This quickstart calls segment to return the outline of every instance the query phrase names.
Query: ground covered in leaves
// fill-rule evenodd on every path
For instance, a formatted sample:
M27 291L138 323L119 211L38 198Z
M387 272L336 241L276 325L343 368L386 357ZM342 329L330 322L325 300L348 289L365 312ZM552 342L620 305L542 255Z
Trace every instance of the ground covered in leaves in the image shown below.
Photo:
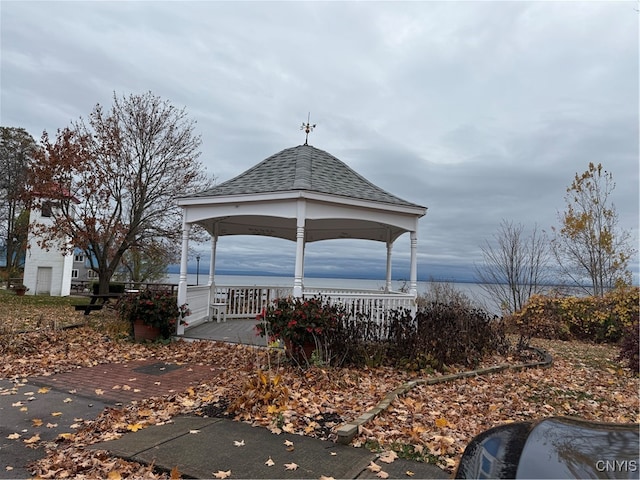
M20 332L52 328L60 328L85 321L85 318L76 314L73 304L88 303L88 299L84 297L49 297L32 295L18 296L7 290L0 288L0 334L5 335Z
M31 376L48 375L107 362L120 363L138 359L156 358L160 361L221 367L214 370L212 380L184 391L104 410L96 419L79 419L76 429L54 442L33 442L35 447L46 449L48 455L33 466L34 474L44 477L90 476L116 479L129 476L166 477L172 474L154 471L153 467L122 461L103 452L86 449L87 445L111 439L149 426L165 423L180 414L226 415L271 429L274 433L287 432L335 440L337 427L372 408L390 391L407 381L425 375L388 368L362 369L314 367L303 369L291 364L278 351L212 342L156 344L134 344L118 336L105 320L104 325L63 330L41 329L37 332L0 335L0 350L5 360L0 367L0 377L24 383ZM466 444L481 431L503 423L559 415L570 415L599 421L628 423L640 421L638 401L639 379L616 363L617 350L613 347L570 342L540 341L537 345L548 350L555 359L550 369L530 369L462 379L438 385L420 385L395 401L386 412L361 428L354 445L385 451L394 450L401 456L434 463L450 471L455 468ZM516 363L517 359L492 358L486 360L486 366L505 361Z

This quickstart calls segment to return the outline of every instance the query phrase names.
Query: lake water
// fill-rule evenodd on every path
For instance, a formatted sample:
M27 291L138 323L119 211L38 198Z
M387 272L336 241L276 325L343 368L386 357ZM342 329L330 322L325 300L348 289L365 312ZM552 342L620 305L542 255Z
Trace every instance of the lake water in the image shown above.
M367 289L380 290L384 289L385 280L363 279L329 278L304 278L305 288L324 288ZM215 280L217 285L291 287L293 286L293 277L274 276L224 275L216 275ZM488 296L480 284L472 283L458 283L446 282L458 291L465 293L468 297L484 307L488 311L495 314L499 314L499 308ZM208 275L204 274L197 275L189 273L186 281L190 285L205 285L209 282ZM432 284L436 284L441 282L419 281L417 286L418 294L424 294L432 288ZM398 291L404 286L408 289L408 282L400 281L392 281L392 289ZM177 284L179 281L179 274L168 274L165 282Z

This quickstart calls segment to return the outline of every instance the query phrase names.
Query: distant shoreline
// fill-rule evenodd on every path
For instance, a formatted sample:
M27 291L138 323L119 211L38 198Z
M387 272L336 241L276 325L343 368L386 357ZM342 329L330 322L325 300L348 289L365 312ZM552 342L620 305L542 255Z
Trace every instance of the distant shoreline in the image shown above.
M224 270L220 271L216 271L216 277L269 277L293 280L294 276L290 274L276 273L260 271L231 271ZM324 275L317 273L310 273L303 276L307 279L324 279L374 281L384 282L387 280L378 276L370 275L359 275L341 274L337 273L330 276ZM431 276L427 278L418 276L417 283L435 283L468 284L478 285L485 284L490 284L490 282L480 282L475 279L463 278L441 277L439 278ZM555 283L540 285L544 287L557 288L579 288L574 285L570 285ZM179 266L170 266L166 273L169 278L174 275L179 275ZM392 282L409 282L408 278L397 276L392 276ZM187 273L189 277L196 276L198 272L193 268L189 268ZM209 275L208 271L200 271L199 276L205 280ZM634 284L635 288L640 285Z
M378 275L363 275L344 273L343 274L337 273L329 275L311 272L305 273L304 277L318 279L332 278L344 280L362 280L385 281L385 278ZM244 271L216 270L216 276L233 276L256 277L263 277L294 278L293 274L276 273L263 271ZM417 282L457 283L468 283L472 284L479 283L474 279L465 278L441 277L441 278L418 276ZM179 265L170 265L166 272L167 276L179 274ZM409 281L409 279L401 276L397 276L392 275L392 281L397 282ZM197 271L193 266L189 265L187 272L188 275L196 275ZM208 271L201 270L199 274L201 276L208 277Z

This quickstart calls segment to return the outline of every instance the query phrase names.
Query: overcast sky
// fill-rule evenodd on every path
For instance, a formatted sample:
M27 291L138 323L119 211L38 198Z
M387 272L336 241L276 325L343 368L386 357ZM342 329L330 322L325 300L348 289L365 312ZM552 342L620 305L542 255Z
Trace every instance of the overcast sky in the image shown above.
M589 162L602 163L618 184L613 196L622 228L630 230L637 248L639 194L638 2L80 2L1 1L1 125L26 128L37 140L45 129L51 134L82 116L86 118L97 102L110 107L112 96L152 92L187 110L203 139L201 161L222 183L276 152L305 142L300 126L311 112L311 123L318 124L308 143L337 157L372 182L402 198L429 207L418 234L419 276L450 280L474 278L474 265L482 261L481 246L497 232L502 219L549 231L565 205L563 197L576 172L586 171ZM308 245L306 271L325 275L358 276L369 273L384 277L385 245L361 241L328 241ZM219 267L228 270L263 270L293 274L294 243L263 238L231 237L219 241ZM408 278L409 237L405 234L394 246L394 275ZM632 266L637 281L637 255Z

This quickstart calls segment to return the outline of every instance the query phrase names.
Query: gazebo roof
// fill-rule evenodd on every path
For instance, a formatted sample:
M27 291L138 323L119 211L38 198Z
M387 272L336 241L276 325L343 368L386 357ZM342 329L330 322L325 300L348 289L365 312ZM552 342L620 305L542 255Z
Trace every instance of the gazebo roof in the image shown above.
M418 220L426 214L426 207L409 202L387 192L367 180L329 153L306 144L284 150L269 157L243 173L211 189L176 199L183 212L183 226L180 280L178 295L179 304L187 302L186 287L189 232L193 224L203 226L212 236L212 253L210 267L210 283L214 286L215 261L218 237L236 235L267 236L295 241L296 247L293 293L296 298L303 298L303 287L305 244L322 240L337 239L357 239L378 241L387 243L387 290L391 283L391 248L396 239L405 233L410 233L410 292L415 298L417 277L417 240ZM311 126L307 123L307 135Z
M320 149L305 144L283 150L269 157L243 173L213 188L190 196L191 197L213 197L254 194L269 192L283 192L301 190L408 207L424 208L400 198L376 186L357 173L336 157Z
M264 235L296 241L297 229L301 216L305 218L305 243L335 238L354 238L381 241L393 241L402 234L415 229L417 220L426 213L426 208L402 199L374 185L329 153L306 144L283 150L269 157L238 176L207 190L177 199L178 203L184 210L186 223L198 223L213 235Z

